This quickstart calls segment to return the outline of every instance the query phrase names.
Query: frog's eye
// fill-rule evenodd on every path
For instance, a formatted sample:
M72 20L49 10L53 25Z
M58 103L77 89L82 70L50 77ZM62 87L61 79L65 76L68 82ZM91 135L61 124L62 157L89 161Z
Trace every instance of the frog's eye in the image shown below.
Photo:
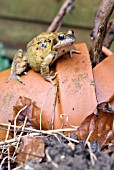
M68 30L67 34L72 35L74 35L74 31L72 30Z
M64 34L61 34L58 36L59 40L62 40L66 38Z

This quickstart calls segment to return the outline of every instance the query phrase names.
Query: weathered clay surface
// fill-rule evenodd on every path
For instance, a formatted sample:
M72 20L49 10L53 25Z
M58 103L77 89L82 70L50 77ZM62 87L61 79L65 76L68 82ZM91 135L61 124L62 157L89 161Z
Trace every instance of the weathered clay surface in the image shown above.
M107 101L111 98L113 98L113 100L111 101L113 108L114 106L114 101L113 103L114 97L114 54L113 54L109 56L95 67L93 70L94 77L96 88L96 92L98 104L99 103L106 101Z
M84 120L87 115L92 113L95 108L96 104L96 100L94 88L94 84L92 70L89 55L87 48L88 47L84 44L79 44L81 45L76 45L76 49L82 53L80 54L74 54L72 58L68 58L70 57L67 55L66 55L58 61L57 66L57 71L59 72L58 77L60 89L60 101L62 108L61 112L62 114L66 114L68 117L69 123L73 125L80 125L80 123Z
M76 45L76 49L82 53L80 54L76 54L74 53L71 59L67 54L58 60L56 66L56 70L58 74L57 78L54 80L58 85L59 92L57 98L55 113L54 124L54 128L61 128L62 124L62 119L60 118L68 119L69 124L75 126L79 125L84 120L87 115L91 114L96 106L96 100L93 79L92 70L90 62L88 50L85 43ZM45 81L40 74L33 71L32 70L28 71L28 75L22 75L21 78L24 81L25 85L24 85L17 81L13 80L8 83L6 81L10 73L10 69L0 73L0 122L4 123L8 123L8 120L12 119L13 111L13 107L20 96L24 96L29 98L36 102L37 106L41 107L45 97L47 93L52 86L49 82ZM52 120L54 99L55 97L55 86L49 94L47 98L43 109L44 111L42 117L43 124L45 124L45 130L50 128L49 124ZM69 126L66 121L65 128ZM61 114L64 114L62 118Z

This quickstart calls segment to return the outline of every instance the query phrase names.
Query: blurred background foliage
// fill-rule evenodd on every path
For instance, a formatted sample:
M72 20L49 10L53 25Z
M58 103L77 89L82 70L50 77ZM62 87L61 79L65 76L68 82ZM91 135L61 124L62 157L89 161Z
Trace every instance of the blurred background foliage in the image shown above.
M0 71L1 71L10 67L11 62L16 51L16 50L22 48L24 51L26 48L26 44L35 36L42 32L47 30L48 27L56 15L64 1L65 0L10 0L0 0L0 54ZM65 16L63 20L62 26L59 31L67 31L69 28L74 30L77 39L76 43L81 43L85 42L88 46L89 49L91 43L90 40L90 34L94 24L94 20L95 14L101 2L101 0L97 0L93 1L89 0L83 1L85 0L75 0L75 9L70 13ZM112 45L110 50L114 50L114 45ZM113 16L111 17L114 17L114 13Z
M10 59L6 57L6 55L3 43L0 42L0 71L6 70L6 69L10 68L11 64L11 60Z

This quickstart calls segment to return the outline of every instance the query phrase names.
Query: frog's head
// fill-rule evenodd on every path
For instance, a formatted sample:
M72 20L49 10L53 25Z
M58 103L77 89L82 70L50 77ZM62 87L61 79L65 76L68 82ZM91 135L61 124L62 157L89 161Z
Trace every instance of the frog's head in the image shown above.
M54 46L53 47L57 49L69 46L72 46L76 39L74 35L74 31L72 30L68 30L68 32L67 33L63 33L61 32L57 34L57 38L54 40L53 44Z

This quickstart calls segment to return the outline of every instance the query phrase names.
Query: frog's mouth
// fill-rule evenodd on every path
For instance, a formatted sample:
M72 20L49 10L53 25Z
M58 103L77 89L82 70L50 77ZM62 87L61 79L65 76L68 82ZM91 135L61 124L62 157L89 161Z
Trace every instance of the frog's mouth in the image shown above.
M73 45L76 39L74 36L70 37L72 36L67 36L69 37L65 37L67 38L57 42L54 46L54 48L59 49L64 47L71 46Z

